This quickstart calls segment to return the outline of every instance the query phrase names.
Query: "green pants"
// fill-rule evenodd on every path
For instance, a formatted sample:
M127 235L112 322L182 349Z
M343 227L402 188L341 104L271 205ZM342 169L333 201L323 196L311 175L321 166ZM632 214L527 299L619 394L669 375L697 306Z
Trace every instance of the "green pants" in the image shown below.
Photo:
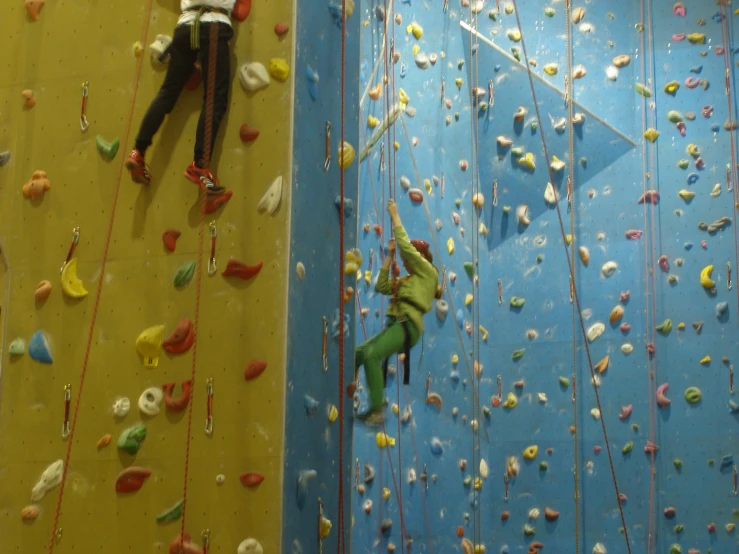
M387 327L375 336L356 348L355 353L355 371L358 371L360 366L364 366L366 378L370 391L370 409L377 410L382 408L384 383L383 379L382 362L394 354L402 353L404 349L405 333L402 323L396 322L393 318L389 318ZM418 342L419 333L415 325L411 321L407 322L410 338L410 346L412 347Z

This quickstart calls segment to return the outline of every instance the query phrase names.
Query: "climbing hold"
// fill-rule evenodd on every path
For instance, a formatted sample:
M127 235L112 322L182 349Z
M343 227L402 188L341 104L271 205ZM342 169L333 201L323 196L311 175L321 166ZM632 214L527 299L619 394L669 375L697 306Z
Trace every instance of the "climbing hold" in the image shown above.
M621 406L620 413L618 417L622 420L628 419L631 414L633 410L633 406L631 404L626 406Z
M68 296L72 298L81 298L86 296L88 292L84 287L82 281L77 276L77 258L73 258L63 266L61 277L61 284L63 292Z
M32 521L36 519L40 513L40 511L38 507L34 505L30 505L25 507L21 510L21 518L25 521Z
M177 535L170 544L168 550L168 554L204 554L201 548L191 541L191 535L186 531Z
M663 408L668 406L671 404L671 400L666 397L666 392L669 386L666 382L657 388L656 393L656 401L659 407Z
M672 328L672 323L671 319L665 319L663 323L656 327L656 330L664 335L668 335L671 332Z
M34 91L28 89L21 92L24 99L24 105L25 109L32 109L36 105L37 101Z
M125 397L116 399L113 405L112 410L115 417L121 419L125 417L128 413L130 409L130 402L128 398Z
M118 476L115 483L115 490L119 493L129 493L137 491L143 486L144 482L152 473L151 469L140 467L132 466L121 471Z
M715 311L716 316L717 318L721 318L728 310L728 302L724 301L716 304Z
M104 139L101 135L97 135L96 140L96 145L99 152L103 156L110 161L116 156L118 150L120 145L120 141L117 136L113 141L109 142Z
M254 379L263 373L267 366L267 363L261 360L251 360L245 369L244 376L245 380L249 381Z
M533 171L535 170L535 158L532 152L528 152L522 157L517 161L518 165L522 166L527 169Z
M176 247L176 240L182 235L179 231L175 229L166 229L162 234L162 240L165 248L170 252L174 252Z
M279 206L281 199L282 188L283 180L282 176L278 176L271 184L257 205L257 211L260 213L268 212L270 216L274 214Z
M659 136L659 132L657 130L653 128L648 128L644 134L644 137L652 143L656 141Z
M510 391L507 395L505 402L503 402L502 407L508 409L512 409L516 407L517 403L517 398L515 394L511 392Z
M520 41L522 37L521 32L517 29L509 29L507 32L507 38L512 41L515 42L520 42Z
M552 509L548 507L545 507L544 515L545 513L545 519L549 521L553 521L557 520L560 514L559 512Z
M679 111L674 110L670 110L667 115L668 120L673 123L678 123L682 122L683 118Z
M182 381L182 392L180 396L176 398L171 397L176 384L173 382L163 384L162 387L164 394L164 402L167 409L177 412L181 411L188 405L192 389L192 380Z
M175 329L169 337L162 342L162 347L168 352L177 354L186 352L193 344L195 337L192 327L192 323L188 318L183 318L178 323Z
M168 523L173 522L179 520L182 516L184 502L183 499L180 499L172 506L166 509L159 514L156 518L157 523Z
M300 281L301 280L305 277L306 270L304 264L301 262L297 262L296 267L296 275Z
M162 344L163 336L165 329L164 325L157 325L146 329L136 338L136 348L142 359L145 367L156 367L158 364L159 354L159 350Z
M279 22L275 25L274 30L275 34L279 37L284 37L282 36L286 35L289 30L289 25L283 22Z
M510 304L511 308L513 308L518 309L523 307L525 303L525 298L521 298L514 296L510 298Z
M527 205L519 205L516 210L516 215L519 225L523 226L527 226L530 224L530 220L528 212L528 208Z
M609 364L609 356L606 356L598 362L594 368L594 372L595 371L600 374L604 373L607 369Z
M440 322L444 322L447 316L448 311L449 307L447 302L442 299L438 299L436 303L436 307L435 311L437 318Z
M442 405L442 398L438 393L432 392L427 395L425 402L426 404L430 404L435 406L436 408L441 409Z
M174 279L174 287L180 288L186 286L191 280L193 276L196 265L195 261L189 261L184 264L179 268L175 274Z
M50 190L51 186L50 182L45 171L37 170L32 173L31 178L22 186L22 190L24 197L33 201L37 201L42 200L46 191Z
M531 445L524 449L523 454L524 459L529 460L533 460L536 458L538 451L538 446L536 445Z
M230 258L225 269L221 275L225 277L237 277L243 280L247 280L252 278L258 274L263 266L263 262L253 265L248 265L234 258Z
M581 260L584 266L587 267L589 263L590 257L589 249L588 248L584 246L580 246L578 249L578 253Z
M412 202L417 203L422 203L424 198L423 193L421 189L415 188L411 188L408 192L409 197Z
M24 5L25 9L32 21L37 21L41 11L45 3L45 0L25 0Z
M691 404L695 404L699 402L702 398L702 394L699 388L695 387L690 387L685 390L684 396L686 401Z
M25 354L26 349L26 345L25 341L21 338L15 338L10 344L8 348L8 352L10 356L20 356Z
M151 387L145 390L140 396L138 403L139 410L145 415L152 417L157 415L160 409L160 405L163 399L163 393L159 388Z
M249 472L247 473L242 473L239 478L242 485L248 488L254 487L258 485L264 481L264 476L258 473Z
M622 455L626 455L632 452L634 444L633 440L628 442L626 443L622 449Z
M652 95L651 89L638 82L634 84L634 87L637 93L649 99Z
M230 190L226 190L225 192L217 196L207 195L205 201L203 212L206 214L211 214L216 212L220 206L228 202L231 198L234 193Z
M609 277L614 274L618 267L617 263L614 261L608 261L603 264L601 271L604 277Z
M624 313L623 307L619 304L613 308L609 317L609 322L614 323L618 322L622 317Z
M713 271L713 265L709 265L704 267L700 274L700 284L706 289L713 289L715 286L715 281L711 279L712 269Z
M38 502L52 489L61 483L64 467L64 462L60 458L48 466L44 471L32 489L31 498L31 502Z
M309 65L307 65L305 73L306 81L309 94L314 101L317 100L318 90L319 76L317 72Z
M274 79L284 83L288 79L290 70L289 66L286 60L281 58L271 58L269 65L269 73Z
M252 142L257 139L260 133L259 130L250 127L245 123L241 125L239 132L240 137L243 142Z
M382 449L388 446L392 447L395 446L395 439L387 435L386 433L378 432L376 435L376 443L379 448Z
M711 357L709 356L705 356L698 362L702 365L706 365L710 364L711 360Z
M626 239L627 238L631 240L637 240L642 237L643 231L639 230L630 229L625 232Z
M694 144L689 144L686 149L689 155L696 159L700 156L701 152L698 146Z
M11 155L10 151L2 151L4 152L0 152L0 167L4 166L5 165L9 162Z
M312 415L316 414L318 410L319 405L320 405L319 401L308 395L304 395L304 406L307 414Z
M242 86L246 91L255 92L266 87L270 84L270 78L267 69L259 62L243 63L239 68L239 79Z
M342 146L339 147L338 152L338 164L341 169L346 170L350 166L354 160L355 156L355 151L352 145L345 141Z
M525 349L521 349L514 351L512 354L512 361L516 361L522 358L525 352Z
M687 189L683 189L678 192L678 196L685 201L688 202L694 198L695 197L695 193L691 191L685 190Z
M438 455L442 454L443 450L441 442L437 437L432 437L430 441L430 448L432 453L436 455Z
M168 50L172 42L172 38L166 35L158 34L155 38L154 42L149 45L151 60L152 64L163 64L168 62L170 58Z
M543 66L543 71L548 75L553 76L557 74L558 72L558 64L556 63L550 63Z
M686 37L688 41L692 44L704 44L705 42L705 34L699 33L695 32L697 33L692 33L687 35Z
M52 364L53 360L49 343L45 334L42 330L38 330L30 339L28 347L29 356L34 360L41 363Z
M138 424L124 430L119 437L117 443L117 447L130 455L135 455L138 451L140 447L140 443L146 438L146 428L144 424Z
M588 342L592 342L602 335L605 330L605 326L603 323L597 322L588 329L587 334Z
M663 89L665 93L673 95L678 91L680 87L680 83L674 80L669 82L665 85ZM669 117L669 113L672 113L672 111L668 113L668 119ZM678 121L672 121L676 123Z

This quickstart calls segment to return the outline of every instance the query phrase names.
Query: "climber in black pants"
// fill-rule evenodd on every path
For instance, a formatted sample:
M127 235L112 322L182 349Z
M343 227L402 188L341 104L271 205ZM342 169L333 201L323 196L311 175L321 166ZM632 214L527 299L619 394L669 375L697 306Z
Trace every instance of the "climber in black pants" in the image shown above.
M170 58L164 82L143 118L134 148L125 163L134 183L150 184L151 176L145 161L145 151L152 143L152 139L163 123L165 116L172 111L181 92L192 74L196 60L200 63L202 69L204 101L198 124L194 152L194 160L184 172L186 177L203 188L210 195L219 195L225 191L210 168L206 167L205 152L205 133L211 25L218 25L215 79L215 92L213 100L212 128L210 159L220 123L227 109L230 84L230 44L233 34L230 17L236 0L181 0L182 12L171 43L164 55Z

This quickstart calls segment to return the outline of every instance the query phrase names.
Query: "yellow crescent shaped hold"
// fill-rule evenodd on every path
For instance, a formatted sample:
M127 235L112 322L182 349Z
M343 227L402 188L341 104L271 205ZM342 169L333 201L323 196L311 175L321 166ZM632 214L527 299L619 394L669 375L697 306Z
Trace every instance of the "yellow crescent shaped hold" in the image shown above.
M61 275L61 284L63 292L68 296L72 298L81 298L86 296L88 292L84 287L82 281L77 276L77 258L72 258L63 268Z
M142 356L145 367L155 367L157 366L164 333L165 329L165 325L156 325L145 330L136 338L136 348L138 353Z
M707 289L711 289L715 287L715 281L711 279L712 269L713 271L713 265L708 265L701 271L700 276L700 283L703 287Z

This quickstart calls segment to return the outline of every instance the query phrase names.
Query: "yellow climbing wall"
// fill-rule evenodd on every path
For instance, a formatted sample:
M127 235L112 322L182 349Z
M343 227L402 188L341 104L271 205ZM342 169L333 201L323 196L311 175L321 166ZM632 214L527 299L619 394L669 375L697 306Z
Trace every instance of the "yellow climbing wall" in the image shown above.
M195 319L197 278L181 291L172 286L174 273L185 262L197 259L199 228L197 188L181 175L190 160L203 89L184 93L147 154L155 181L148 189L132 183L122 165L146 108L164 79L164 70L154 68L146 50L138 77L133 42L152 43L157 34L172 34L179 12L178 0L99 2L91 0L48 0L37 22L31 21L19 0L4 5L0 46L4 53L0 75L0 151L11 150L11 161L0 169L0 234L11 272L8 310L7 343L19 336L27 341L39 329L46 331L54 358L54 365L42 365L26 355L12 360L4 352L0 406L0 537L3 552L43 552L51 536L59 486L37 503L41 513L33 523L21 520L21 509L30 504L32 486L49 463L65 457L68 443L61 437L64 385L72 385L72 408L81 397L59 524L62 530L53 552L164 552L180 531L180 523L156 524L155 516L183 497L188 414L167 412L143 419L136 406L143 390L169 382L190 379L193 354L162 355L157 368L144 368L134 346L139 333L152 325L165 324L168 335L181 318ZM185 527L198 545L203 529L210 529L210 551L235 553L241 540L257 538L266 552L280 552L285 344L291 130L291 80L251 95L243 92L235 72L241 63L283 57L292 67L292 30L281 40L272 31L276 22L293 23L292 1L254 0L250 18L235 26L230 107L222 126L213 161L221 181L235 193L228 204L206 220L194 390ZM76 225L80 230L78 273L90 295L73 301L61 293L59 273ZM114 492L118 472L131 465L147 467L154 472L139 491L126 496ZM122 430L143 420L149 433L135 458L119 451L114 444ZM223 278L220 274L230 255L249 264L264 261L262 272L250 282ZM282 174L284 181L282 204L276 215L258 214L255 206L271 182ZM47 172L52 186L40 203L24 199L20 188L36 168ZM216 220L218 276L209 277L204 269L209 253L208 222ZM211 439L205 435L206 379L214 378L214 431ZM123 141L115 160L108 162L96 151L96 135ZM80 132L81 82L89 81L88 132ZM267 370L254 381L244 381L245 365L256 358L268 362ZM182 232L173 254L162 248L161 232L170 227ZM131 400L131 412L121 421L114 420L111 407L118 396ZM40 305L34 301L34 288L43 278L53 282L51 297ZM238 480L242 472L260 472L266 479L256 488L245 488ZM238 134L244 122L262 131L255 143L243 144ZM34 90L37 106L24 110L23 89ZM91 343L83 390L79 382L89 336ZM98 450L95 443L108 432L114 437L110 446ZM108 228L113 221L104 274L102 266ZM100 292L96 323L91 328L98 287ZM218 474L226 476L225 484L216 484Z

